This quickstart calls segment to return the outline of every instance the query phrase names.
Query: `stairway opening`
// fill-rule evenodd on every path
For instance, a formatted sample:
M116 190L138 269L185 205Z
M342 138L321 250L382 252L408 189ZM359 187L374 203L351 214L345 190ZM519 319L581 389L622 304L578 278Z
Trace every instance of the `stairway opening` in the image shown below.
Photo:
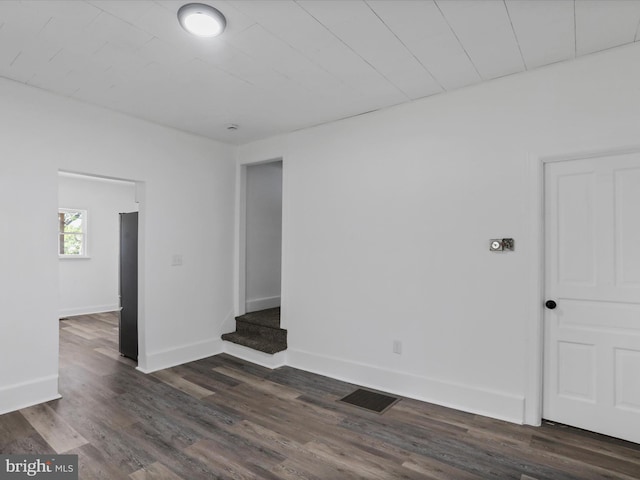
M238 313L253 312L280 307L281 285L282 216L282 181L283 165L282 161L270 162L247 166L245 194L246 205L245 214L246 237L245 258L245 310Z
M273 354L287 349L287 331L280 328L282 241L283 160L280 159L240 166L238 253L238 283L236 330L221 337L225 340L266 353Z
M280 307L277 307L249 313L236 317L236 331L231 333L223 334L222 339L228 341L269 354L273 354L287 349L287 330L280 328Z

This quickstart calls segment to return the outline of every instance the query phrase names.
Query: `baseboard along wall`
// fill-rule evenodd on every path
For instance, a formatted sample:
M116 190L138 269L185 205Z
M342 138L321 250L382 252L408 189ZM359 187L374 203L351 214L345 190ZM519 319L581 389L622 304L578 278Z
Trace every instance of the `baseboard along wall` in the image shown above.
M224 352L224 343L220 338L216 338L164 350L158 352L154 352L138 358L138 370L144 373L149 373L187 363L219 354Z
M254 299L247 299L245 306L247 312L251 312L273 308L281 306L281 296L275 296L273 297L269 297Z
M7 386L0 389L0 415L49 401L62 398L58 391L58 375L56 374L31 381Z
M102 313L118 311L120 310L120 306L116 304L114 305L109 305L89 306L59 309L59 318L63 318L81 315L89 315L98 313Z
M348 382L357 385L455 409L520 424L525 423L525 404L524 397L455 383L442 381L354 362L342 359L291 349L272 355L263 354L241 346L225 342L225 353L250 362L272 369L282 366L287 366Z

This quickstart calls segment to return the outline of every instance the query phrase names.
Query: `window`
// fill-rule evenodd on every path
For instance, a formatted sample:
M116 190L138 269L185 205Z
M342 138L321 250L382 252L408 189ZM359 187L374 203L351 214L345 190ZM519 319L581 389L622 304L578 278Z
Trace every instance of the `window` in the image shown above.
M86 257L86 235L87 213L85 210L70 209L60 208L58 216L59 233L58 248L58 252L60 256L69 257Z

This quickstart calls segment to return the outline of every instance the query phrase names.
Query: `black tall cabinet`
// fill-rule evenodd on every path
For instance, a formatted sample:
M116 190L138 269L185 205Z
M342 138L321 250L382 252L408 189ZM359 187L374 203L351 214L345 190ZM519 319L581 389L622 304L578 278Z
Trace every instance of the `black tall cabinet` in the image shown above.
M138 212L120 213L120 259L119 266L120 288L120 302L119 347L121 355L137 361L138 353L138 329L137 325L138 305Z

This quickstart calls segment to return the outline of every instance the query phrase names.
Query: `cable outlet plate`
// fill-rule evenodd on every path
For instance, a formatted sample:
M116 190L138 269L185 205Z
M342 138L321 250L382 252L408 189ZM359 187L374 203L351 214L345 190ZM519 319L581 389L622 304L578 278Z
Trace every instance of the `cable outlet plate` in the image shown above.
M501 239L491 239L489 247L490 247L490 251L494 252L505 251L514 251L514 238L503 238Z

